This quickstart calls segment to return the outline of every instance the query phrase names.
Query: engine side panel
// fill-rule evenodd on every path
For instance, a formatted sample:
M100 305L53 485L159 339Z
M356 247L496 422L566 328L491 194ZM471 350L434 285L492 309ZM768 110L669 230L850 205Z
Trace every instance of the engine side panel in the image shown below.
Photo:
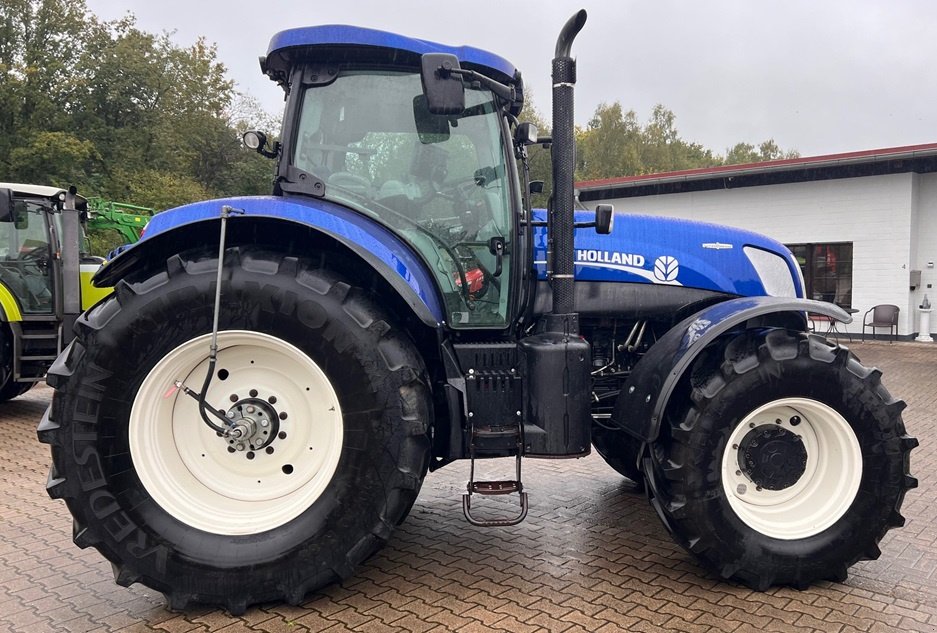
M645 284L699 289L739 296L759 296L769 294L755 268L744 251L745 247L753 247L780 257L778 264L784 266L793 280L794 294L803 297L798 265L788 249L781 243L757 233L724 226L673 218L617 213L615 217L613 231L608 235L599 235L591 228L580 228L575 231L575 280L582 281ZM534 228L535 264L539 279L547 279L547 229L543 226ZM595 219L592 211L576 211L576 222L587 222ZM533 216L538 220L544 220L547 212L539 210ZM588 309L578 303L577 309Z

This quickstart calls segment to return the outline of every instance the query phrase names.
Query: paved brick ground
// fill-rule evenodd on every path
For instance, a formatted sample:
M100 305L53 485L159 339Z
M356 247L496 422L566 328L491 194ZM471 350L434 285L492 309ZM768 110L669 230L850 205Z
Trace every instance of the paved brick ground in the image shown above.
M855 565L846 584L824 583L805 591L778 588L762 594L709 577L669 539L643 497L630 493L597 455L574 462L527 461L526 479L533 507L523 525L504 529L477 529L463 522L459 500L466 476L465 464L455 464L430 476L410 517L385 548L353 578L309 599L300 608L277 604L250 609L242 618L205 608L170 613L161 595L139 586L126 589L114 585L110 566L92 550L81 551L71 544L71 521L63 504L49 499L44 490L49 449L35 440L35 427L50 397L49 388L37 388L0 409L0 632L83 631L212 631L235 632L358 631L619 631L937 631L937 507L930 502L937 476L937 344L854 344L863 362L883 368L889 389L907 399L906 424L923 445L913 453L913 469L922 486L908 495L904 508L906 528L888 533L880 560Z

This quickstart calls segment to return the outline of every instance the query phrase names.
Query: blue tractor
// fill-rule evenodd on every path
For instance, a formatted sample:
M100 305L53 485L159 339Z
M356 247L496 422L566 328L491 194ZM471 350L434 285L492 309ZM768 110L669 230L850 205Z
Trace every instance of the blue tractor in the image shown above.
M412 508L426 474L456 460L473 461L462 509L474 526L510 526L524 519L529 505L521 474L522 458L578 458L596 448L611 466L643 488L673 537L715 573L758 589L844 578L853 562L879 556L877 544L890 527L900 526L913 446L900 417L904 403L889 396L877 370L864 368L849 351L807 331L806 312L850 319L838 306L806 300L798 265L784 245L754 233L701 223L612 213L610 206L574 210L573 41L586 19L580 11L560 31L553 63L553 137L544 140L530 124L518 122L525 87L515 66L491 53L342 25L299 28L275 34L260 67L287 93L281 140L271 145L259 131L246 134L244 143L277 161L272 196L205 201L154 216L143 239L101 269L95 283L116 289L78 319L75 340L48 372L55 395L37 433L53 452L48 491L73 513L75 543L96 548L113 563L118 584L143 583L165 594L172 607L216 603L237 614L253 603L282 600L299 604L308 592L348 576L384 543ZM531 209L527 150L550 140L555 183L548 211ZM478 481L474 462L509 457L503 480Z

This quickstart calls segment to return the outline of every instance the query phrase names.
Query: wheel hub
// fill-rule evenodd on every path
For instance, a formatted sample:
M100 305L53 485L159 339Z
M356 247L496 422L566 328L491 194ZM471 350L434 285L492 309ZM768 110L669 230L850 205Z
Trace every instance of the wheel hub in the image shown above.
M257 451L265 448L270 445L277 436L279 431L279 414L272 404L259 398L252 397L238 400L229 409L226 416L233 421L230 429L225 438L230 447L237 451Z
M783 427L763 425L755 428L748 432L739 445L738 460L741 470L760 488L776 491L783 490L792 486L804 475L807 463L807 451L800 436Z

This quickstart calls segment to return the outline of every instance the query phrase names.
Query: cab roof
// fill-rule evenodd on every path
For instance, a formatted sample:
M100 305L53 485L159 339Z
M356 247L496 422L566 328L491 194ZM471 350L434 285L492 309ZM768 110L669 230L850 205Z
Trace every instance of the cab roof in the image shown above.
M466 46L455 47L378 30L342 25L324 25L285 30L274 35L271 39L266 57L261 58L261 68L264 73L280 83L284 82L290 66L298 61L335 62L366 62L391 63L395 65L419 67L420 56L425 53L446 53L454 55L459 59L460 64L504 82L520 83L520 76L515 66L502 57L477 48Z
M60 194L65 194L66 190L58 187L17 183L4 183L0 182L0 188L11 189L15 196L26 197L37 197L46 198L52 200L57 199ZM76 205L85 202L85 197L76 194Z

